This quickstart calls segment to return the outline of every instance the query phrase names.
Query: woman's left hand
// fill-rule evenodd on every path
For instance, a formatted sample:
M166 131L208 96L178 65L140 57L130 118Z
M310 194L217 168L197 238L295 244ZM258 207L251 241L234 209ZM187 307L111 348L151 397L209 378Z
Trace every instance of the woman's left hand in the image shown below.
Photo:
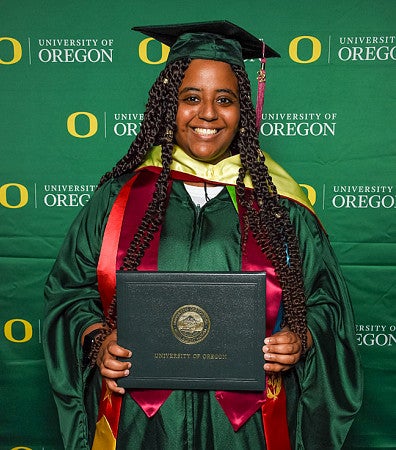
M295 333L287 329L284 329L268 337L264 341L264 345L262 349L264 354L265 363L263 367L266 372L279 372L288 370L300 360L302 353L302 346L300 337ZM309 332L308 342L310 345L310 334Z

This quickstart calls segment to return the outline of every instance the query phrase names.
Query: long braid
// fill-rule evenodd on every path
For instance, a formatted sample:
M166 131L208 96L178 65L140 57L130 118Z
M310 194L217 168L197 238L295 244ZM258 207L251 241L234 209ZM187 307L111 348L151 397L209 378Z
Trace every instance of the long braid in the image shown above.
M245 70L233 65L239 84L241 108L241 130L234 144L234 149L240 153L242 165L237 182L237 193L242 205L247 209L247 217L244 221L246 227L250 228L259 246L273 264L282 288L284 311L284 324L299 335L302 341L303 350L307 346L306 301L303 282L302 266L297 235L286 210L281 204L280 199L265 162L265 158L259 147L258 135L255 126L255 114L250 95L250 83ZM248 172L250 176L254 187L253 193L246 190L243 179ZM258 210L254 208L254 199L258 206Z
M168 182L170 174L170 166L172 161L173 143L173 135L175 131L175 127L178 99L178 90L188 64L182 65L180 61L176 61L172 66L160 79L161 86L166 86L162 96L162 108L160 108L159 115L156 119L159 124L158 134L155 138L155 143L162 145L162 170L156 184L152 201L151 201L134 238L131 243L123 262L121 270L136 270L155 233L159 228L163 220L165 214Z

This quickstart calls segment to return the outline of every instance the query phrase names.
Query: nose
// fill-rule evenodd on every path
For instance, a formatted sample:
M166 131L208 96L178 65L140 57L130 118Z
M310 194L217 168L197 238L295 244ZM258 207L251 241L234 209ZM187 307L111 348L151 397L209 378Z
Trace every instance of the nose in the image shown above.
M206 100L202 101L200 106L201 106L198 113L198 117L203 120L208 121L213 121L217 119L217 110L216 106L213 101L209 100Z

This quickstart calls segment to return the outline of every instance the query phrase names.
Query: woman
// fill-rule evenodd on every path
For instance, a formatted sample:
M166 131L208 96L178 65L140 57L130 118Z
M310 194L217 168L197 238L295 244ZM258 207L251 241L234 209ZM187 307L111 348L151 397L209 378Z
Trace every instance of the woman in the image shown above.
M167 65L152 87L140 132L127 153L102 179L98 191L73 224L47 282L46 288L47 306L44 347L59 413L66 448L99 448L195 448L268 448L272 449L305 448L309 449L340 448L360 404L361 386L351 307L345 285L326 236L296 183L266 155L260 151L250 88L243 61L247 56L237 39L246 41L246 33L228 22L181 26L140 30L168 43L169 33L173 44ZM116 270L224 271L265 270L267 274L267 337L263 344L263 369L267 374L267 392L155 391L126 391L116 383L134 367L118 358L133 358L133 350L118 346L114 274ZM255 46L254 56L262 56L262 43L249 35ZM98 417L98 398L103 384Z

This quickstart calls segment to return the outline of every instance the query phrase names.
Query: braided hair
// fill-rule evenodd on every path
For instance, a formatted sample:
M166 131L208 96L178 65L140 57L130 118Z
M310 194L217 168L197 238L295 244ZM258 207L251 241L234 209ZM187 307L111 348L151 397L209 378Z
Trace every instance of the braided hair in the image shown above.
M239 153L242 165L237 180L236 192L241 204L245 209L243 236L247 237L247 229L251 231L259 246L273 264L282 289L284 313L283 324L300 336L304 351L307 345L306 302L303 283L302 267L297 237L287 211L282 204L265 162L265 156L260 150L254 109L251 99L251 89L249 79L245 70L239 66L231 65L238 81L240 101L240 130L235 137L230 149L233 154ZM169 64L160 74L149 92L149 98L140 131L124 157L108 172L100 180L99 186L108 180L133 171L143 162L148 151L155 145L162 145L162 170L157 182L153 197L124 258L121 270L136 270L155 233L159 228L165 216L167 187L170 174L178 100L178 90L191 60L182 59ZM106 324L111 329L116 328L115 298L111 306ZM244 179L248 173L252 179L253 190L245 189Z
M282 206L280 199L265 162L265 157L260 149L257 130L255 124L255 112L251 100L250 82L245 70L238 66L233 66L238 82L241 108L240 115L240 126L243 131L235 142L242 164L237 181L237 194L241 203L246 209L247 213L243 220L245 229L243 235L247 236L247 230L250 229L261 249L273 264L281 286L284 311L284 323L301 338L303 351L307 346L306 299L304 289L301 259L298 240L287 210ZM245 189L244 179L248 172L254 187L253 191ZM258 209L254 208L254 204L258 205Z

